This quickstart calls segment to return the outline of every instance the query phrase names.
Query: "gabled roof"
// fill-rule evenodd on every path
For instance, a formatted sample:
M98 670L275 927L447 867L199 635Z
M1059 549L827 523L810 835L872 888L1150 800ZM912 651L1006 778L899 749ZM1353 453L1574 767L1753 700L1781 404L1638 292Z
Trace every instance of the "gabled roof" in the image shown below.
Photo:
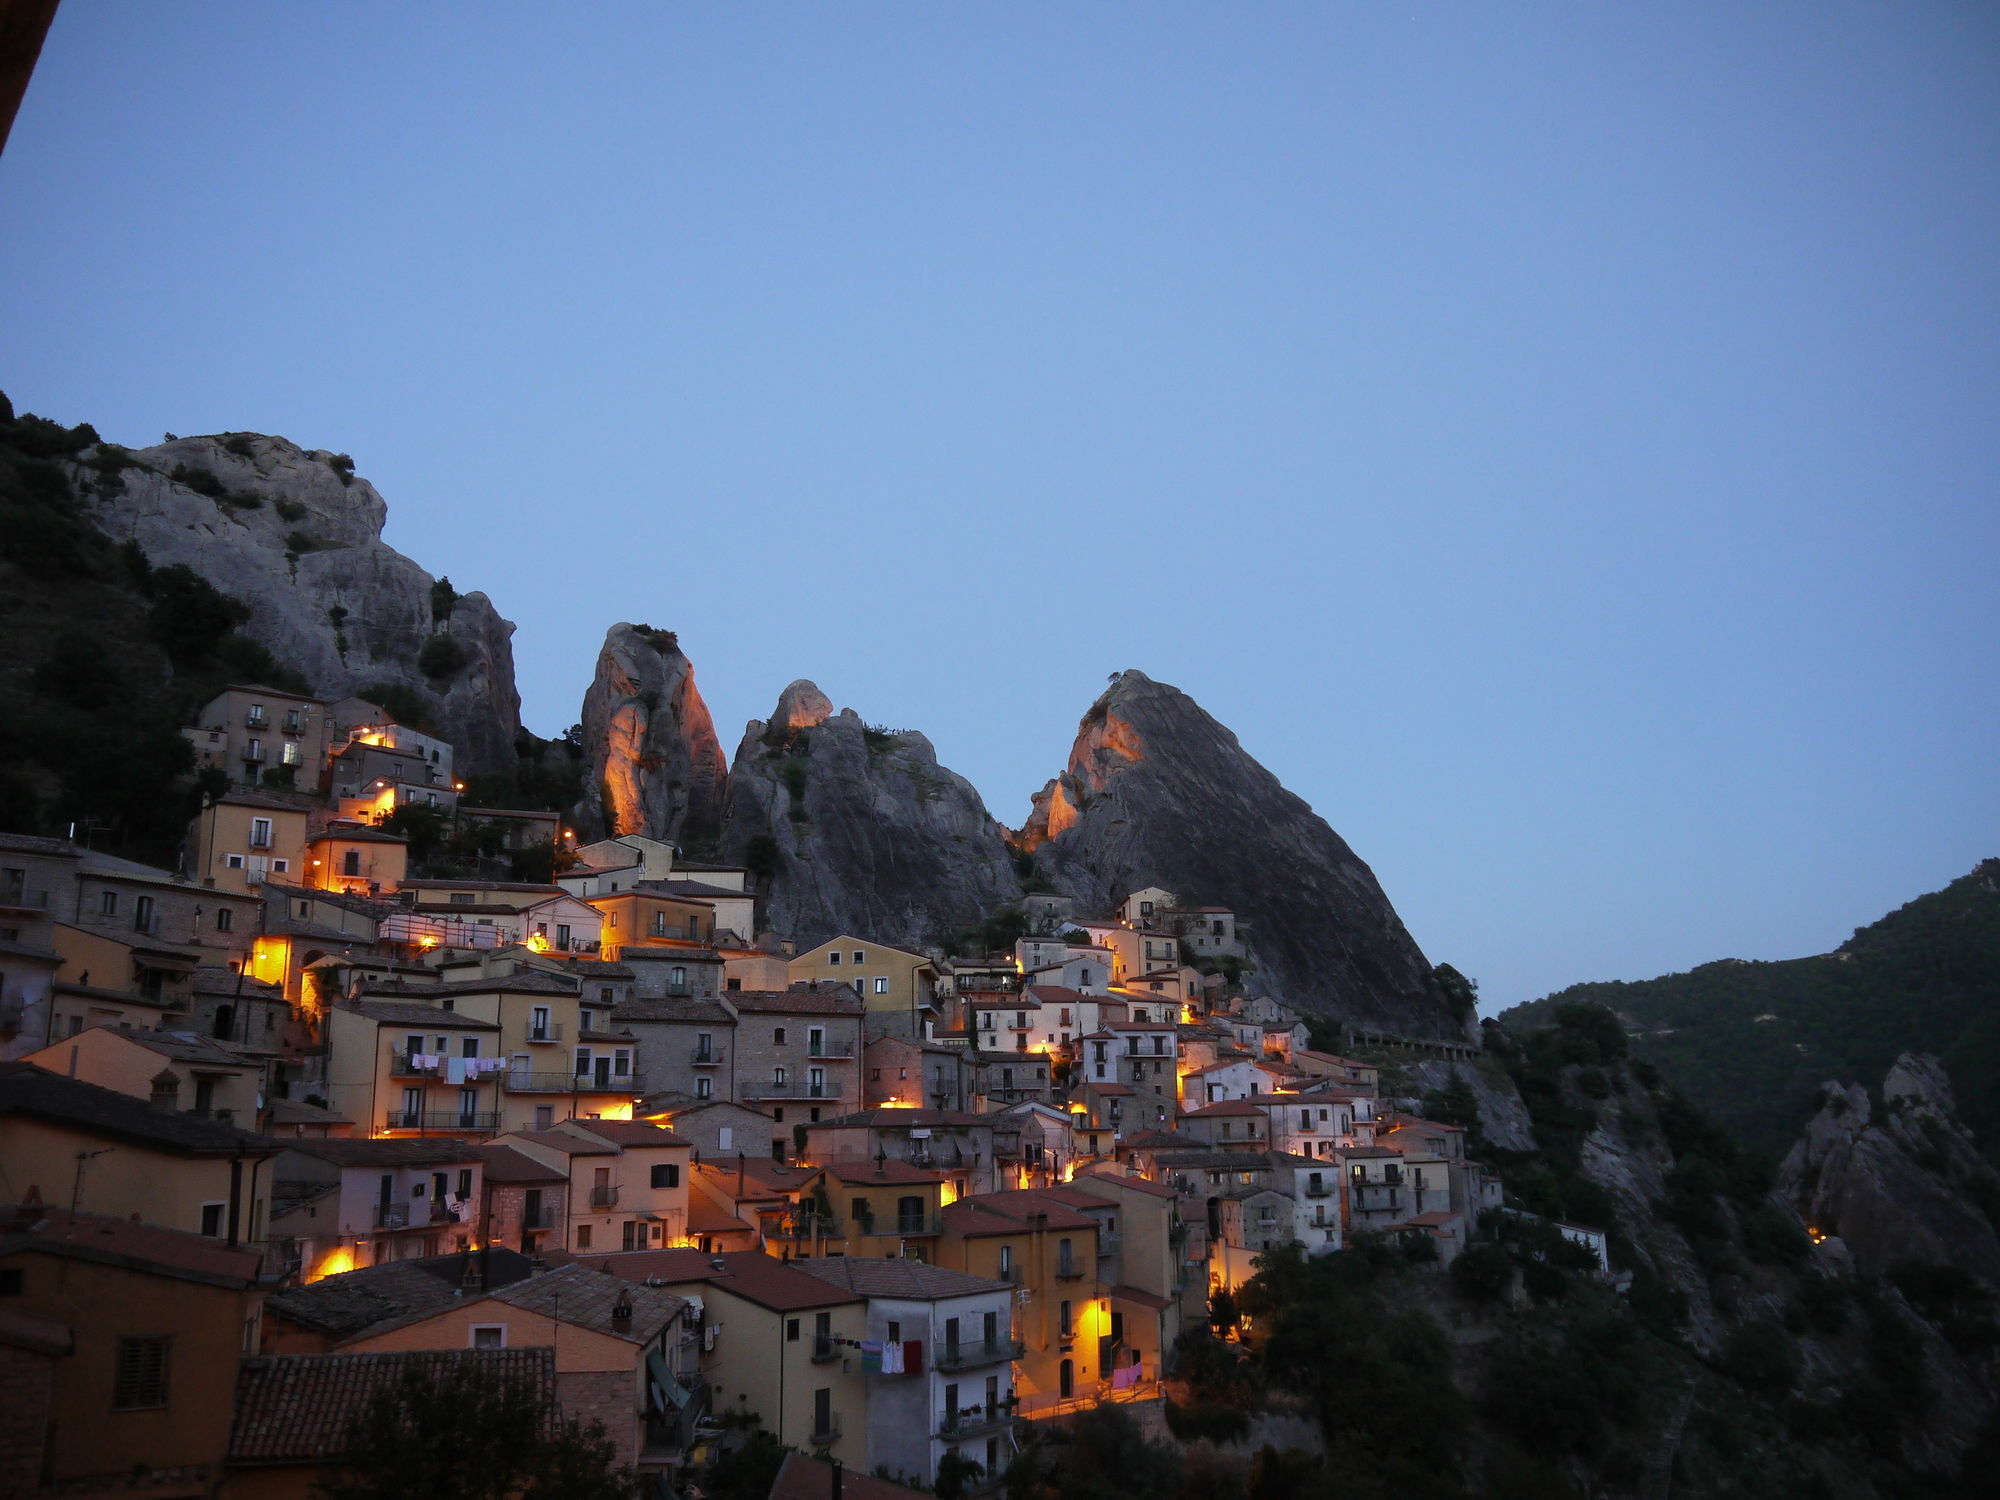
M785 1312L847 1304L863 1300L860 1295L804 1273L796 1263L784 1263L758 1249L711 1255L689 1248L576 1257L576 1262L637 1282L653 1278L668 1286L702 1281L770 1310Z
M232 1248L216 1238L108 1216L72 1212L40 1203L0 1207L0 1255L33 1250L220 1286L248 1288L256 1282L262 1258L261 1250Z
M688 1147L692 1144L666 1127L638 1121L576 1120L565 1123L576 1130L623 1148Z
M533 1132L525 1131L514 1133L517 1139L569 1156L616 1155L620 1148L610 1143L554 1130Z
M927 1500L931 1492L912 1489L851 1469L842 1470L835 1485L835 1464L787 1450L783 1463L764 1500Z
M792 1262L795 1267L830 1284L864 1296L916 1300L929 1300L987 1292L1012 1293L1010 1283L907 1259L837 1256Z
M833 981L822 981L815 988L808 982L796 984L783 991L730 991L726 997L739 1012L778 1014L809 1014L860 1015L865 1012L865 1004L851 986Z
M148 1030L117 1024L102 1024L77 1035L101 1032L136 1045L170 1060L196 1066L241 1069L260 1068L262 1061L244 1055L236 1049L190 1031L168 1031ZM74 1038L61 1038L55 1045Z
M736 1025L736 1018L716 999L680 997L670 997L659 999L637 999L621 1002L610 1012L614 1022L663 1022L690 1023L728 1027Z
M942 1210L945 1224L952 1232L970 1237L1020 1233L1034 1226L1055 1229L1098 1229L1098 1220L1068 1204L1031 1189L998 1192L962 1198ZM1046 1214L1046 1223L1032 1222Z
M480 1162L479 1149L464 1142L447 1138L341 1139L340 1138L286 1140L283 1144L286 1150L342 1167L461 1165Z
M1266 1112L1248 1100L1223 1100L1191 1110L1183 1109L1179 1118L1186 1120L1245 1116L1262 1119Z
M685 1299L573 1262L493 1292L491 1300L556 1319L561 1322L641 1344L651 1341L686 1308ZM621 1324L612 1314L622 1300L631 1307L631 1316Z
M159 1151L178 1155L267 1157L282 1149L280 1142L181 1112L160 1109L126 1094L59 1075L25 1062L0 1062L0 1118L15 1114L67 1126L89 1134L126 1140ZM46 1184L49 1192L61 1185Z
M464 1299L468 1272L490 1289L505 1286L533 1274L534 1262L517 1252L497 1247L388 1263L337 1274L303 1286L281 1289L267 1299L266 1308L295 1323L338 1338L352 1335L365 1327Z
M340 1002L333 1009L348 1011L378 1022L397 1026L435 1028L454 1030L498 1031L502 1029L499 1025L432 1005L376 999Z
M888 1185L925 1185L946 1181L944 1174L892 1158L837 1158L823 1162L821 1169L841 1183L862 1186L872 1183Z
M992 1126L994 1117L947 1110L880 1107L852 1112L819 1122L808 1129L836 1126L898 1127L911 1128Z
M396 1388L411 1371L428 1380L442 1379L455 1370L471 1368L499 1379L528 1385L539 1395L538 1406L553 1424L560 1410L556 1400L554 1349L517 1348L498 1350L415 1351L354 1354L264 1356L243 1358L238 1371L234 1418L225 1463L229 1467L324 1463L344 1449L352 1423L379 1390Z

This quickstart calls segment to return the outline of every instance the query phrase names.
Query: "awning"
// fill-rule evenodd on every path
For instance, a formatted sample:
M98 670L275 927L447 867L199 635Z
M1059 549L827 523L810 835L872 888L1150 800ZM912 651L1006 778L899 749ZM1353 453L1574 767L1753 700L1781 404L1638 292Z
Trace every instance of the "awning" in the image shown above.
M650 1403L653 1409L662 1412L684 1410L693 1396L674 1378L659 1350L649 1350L647 1354Z

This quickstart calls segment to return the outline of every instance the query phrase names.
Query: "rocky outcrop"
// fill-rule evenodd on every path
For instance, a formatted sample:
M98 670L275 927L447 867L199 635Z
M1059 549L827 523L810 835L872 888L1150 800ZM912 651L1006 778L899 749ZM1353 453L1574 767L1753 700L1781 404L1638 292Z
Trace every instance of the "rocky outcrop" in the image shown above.
M1481 1133L1488 1144L1509 1151L1533 1151L1537 1145L1527 1107L1511 1080L1502 1075L1497 1082L1472 1064L1429 1057L1409 1064L1407 1069L1420 1094L1445 1089L1456 1077L1467 1085L1476 1104Z
M132 461L109 478L81 465L74 472L96 523L114 539L134 541L154 566L183 564L254 610L245 631L306 677L318 695L334 699L382 682L405 686L431 706L436 728L456 746L458 769L472 773L512 767L519 724L509 624L481 592L454 596L426 571L380 540L387 506L373 486L327 452L304 450L286 439L253 433L177 439L130 454ZM424 652L435 636L447 636L450 644Z
M640 834L672 843L710 844L720 830L728 765L707 708L674 633L622 622L608 630L582 710L583 741L588 759L584 800L577 812L578 823L590 834Z
M2000 1236L1979 1205L2000 1203L2000 1181L1958 1119L1950 1083L1936 1057L1905 1052L1886 1075L1880 1109L1873 1108L1865 1086L1827 1083L1821 1091L1822 1106L1780 1167L1780 1190L1818 1232L1841 1239L1858 1270L1878 1275L1903 1262L1959 1267L2000 1290Z
M1028 824L1017 837L1018 846L1033 850L1037 872L1086 911L1102 912L1139 885L1158 884L1190 903L1227 905L1238 914L1257 969L1255 987L1303 1009L1418 1037L1463 1037L1466 1022L1454 1015L1433 980L1430 967L1368 868L1322 818L1241 748L1235 736L1183 693L1135 671L1122 672L1084 716L1066 769L1036 796Z
M931 742L915 731L889 732L870 728L849 708L836 713L830 701L809 681L788 686L769 721L750 721L730 769L723 846L725 856L759 871L760 925L807 941L847 932L909 947L923 947L983 921L1021 894L1002 831L968 781L938 764Z

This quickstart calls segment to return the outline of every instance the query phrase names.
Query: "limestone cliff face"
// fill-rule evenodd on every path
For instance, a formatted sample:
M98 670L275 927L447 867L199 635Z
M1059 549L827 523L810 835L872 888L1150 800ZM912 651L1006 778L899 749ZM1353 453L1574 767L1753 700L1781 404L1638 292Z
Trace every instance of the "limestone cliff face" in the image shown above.
M723 848L726 857L762 870L760 924L807 941L847 932L918 949L984 920L1021 894L1002 831L968 781L939 765L930 742L921 733L870 731L851 709L838 712L812 682L789 685L769 720L749 722L729 773Z
M2000 1289L2000 1234L1977 1205L2000 1201L2000 1182L1957 1116L1951 1086L1936 1057L1905 1052L1888 1073L1882 1090L1883 1108L1877 1113L1862 1085L1825 1084L1821 1108L1781 1166L1779 1189L1812 1226L1843 1241L1858 1270L1878 1275L1903 1262L1959 1267Z
M433 576L380 540L387 506L371 484L335 469L330 453L302 449L283 438L250 433L179 439L133 453L139 465L121 470L122 489L95 483L79 468L79 491L91 503L93 518L113 539L135 541L153 565L185 564L217 588L253 607L246 631L307 678L321 697L336 698L385 681L408 687L433 706L437 728L457 749L459 770L475 773L512 766L519 719L509 624L481 592L457 596L443 612L433 598ZM435 634L449 634L462 661L448 675L427 676L418 659Z
M1295 1006L1416 1036L1461 1036L1465 1033L1432 980L1430 967L1369 870L1327 823L1241 748L1236 737L1179 690L1126 670L1100 697L1083 719L1066 770L1039 793L1017 846L1033 849L1037 870L1087 912L1103 912L1135 886L1158 883L1191 903L1227 905L1238 913L1258 969L1258 987Z
M588 765L584 800L576 815L580 825L593 834L639 834L669 842L708 842L720 829L728 767L708 710L696 685L693 670L672 633L620 622L608 630L583 707L582 720Z

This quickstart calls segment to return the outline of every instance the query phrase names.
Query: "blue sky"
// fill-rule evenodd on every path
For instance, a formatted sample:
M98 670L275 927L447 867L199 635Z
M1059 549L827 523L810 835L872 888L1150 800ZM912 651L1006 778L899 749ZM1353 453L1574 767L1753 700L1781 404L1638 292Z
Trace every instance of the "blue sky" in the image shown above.
M170 431L263 430L350 453L391 502L390 541L513 618L525 718L544 734L573 723L605 625L622 617L679 630L727 745L799 675L878 723L919 728L1016 823L1110 671L1134 665L1193 694L1369 859L1425 951L1480 978L1489 1008L1573 982L1815 950L1996 851L1995 680L2000 258L2000 12L1982 4L1444 5L140 5L64 0L0 170L0 383L18 403L137 446Z

